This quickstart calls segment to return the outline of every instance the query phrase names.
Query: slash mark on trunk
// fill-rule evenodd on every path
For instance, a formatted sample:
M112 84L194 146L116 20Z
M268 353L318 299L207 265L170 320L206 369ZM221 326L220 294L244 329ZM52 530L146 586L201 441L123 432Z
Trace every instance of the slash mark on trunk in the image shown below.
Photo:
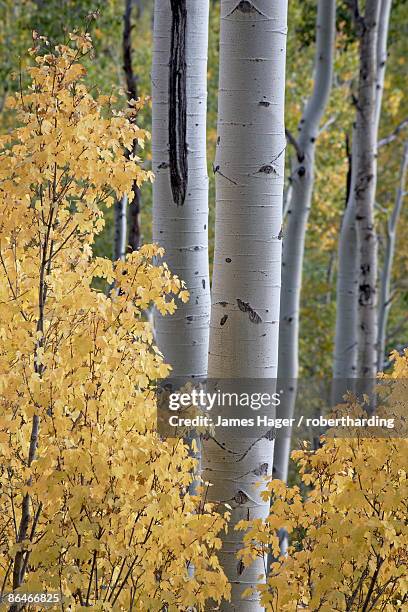
M169 71L169 115L168 119L169 139L170 178L173 200L177 206L184 204L186 195L188 176L187 145L186 139L187 121L186 76L186 29L187 17L186 0L170 0L172 13L171 40Z
M262 319L258 313L254 310L250 304L241 300L237 298L237 304L239 308L242 312L246 312L249 313L249 320L254 323L257 324L262 322Z

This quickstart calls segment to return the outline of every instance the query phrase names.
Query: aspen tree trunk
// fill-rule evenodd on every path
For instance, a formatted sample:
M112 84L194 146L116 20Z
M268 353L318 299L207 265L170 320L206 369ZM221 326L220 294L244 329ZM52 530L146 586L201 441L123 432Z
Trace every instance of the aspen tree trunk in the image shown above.
M221 0L219 99L217 152L214 168L216 175L216 213L215 246L210 335L209 376L213 378L250 379L274 379L277 374L279 311L281 264L281 233L285 150L284 109L287 0ZM232 585L232 600L221 609L250 612L262 609L256 594L242 598L243 590L258 585L260 576L266 569L261 559L246 570L235 555L242 546L243 533L234 531L234 525L241 519L266 518L270 504L260 499L260 489L255 486L262 474L270 474L273 445L270 436L260 438L256 443L241 429L233 436L218 429L214 437L203 443L204 479L213 483L208 492L209 499L220 503L220 510L224 512L223 502L232 506L230 524L219 555L224 570Z
M338 248L338 264L336 294L336 318L333 367L333 378L342 381L335 384L334 404L341 402L347 390L347 380L355 378L357 374L358 344L357 325L358 272L357 259L358 255L355 213L355 175L356 137L353 130L352 141L352 150L349 163L350 181L347 192L346 208L341 225Z
M377 35L381 4L380 0L366 0L364 16L360 18L360 66L358 92L356 107L356 135L357 141L355 197L357 237L359 262L358 285L358 318L359 352L358 377L362 379L373 379L377 371L377 350L378 332L377 287L378 248L374 217L374 205L376 189L377 164L376 160L377 148L376 112L377 84Z
M133 4L132 0L125 0L124 6L123 23L122 51L123 55L123 68L125 76L128 101L137 100L138 96L138 78L133 69L133 56L131 32L132 32L132 12ZM135 181L132 187L132 197L129 203L127 225L128 225L126 251L131 252L138 250L140 246L141 235L140 224L141 191ZM136 19L141 15L142 7L136 2ZM135 140L133 144L133 154L137 154L137 141Z
M377 370L381 371L383 367L385 356L386 331L389 312L391 306L390 297L390 289L392 268L395 246L395 239L396 224L402 204L403 196L401 190L401 184L403 185L405 180L406 162L406 150L404 147L404 153L401 165L400 180L399 186L393 211L387 225L386 248L384 263L381 275L380 296L378 314L378 345ZM374 123L378 139L382 100L387 58L388 60L387 45L389 22L392 0L381 0L381 4L378 31L377 44L377 81L376 86L377 96Z
M209 0L156 0L154 18L154 44L152 77L153 111L152 138L153 170L156 177L153 186L153 240L165 248L165 259L171 270L185 281L190 294L189 303L179 306L174 315L162 317L159 313L155 314L156 341L167 363L171 364L174 376L205 376L207 372L210 305L208 250L208 182L206 156L206 103L208 24Z
M378 31L376 53L377 74L376 77L376 100L374 124L377 135L379 127L382 102L386 65L388 56L387 47L387 43L389 26L389 22L392 0L381 0L381 4L378 27Z
M120 200L116 200L114 207L114 239L113 258L115 261L124 259L126 253L127 231L127 197L123 196Z
M139 188L135 182L132 188L132 197L129 203L126 196L115 202L114 213L114 225L113 260L124 259L126 252L131 252L138 249L140 244L140 206L141 196ZM131 22L132 12L132 0L124 0L123 26L122 45L123 68L126 85L126 90L128 101L137 100L138 96L137 85L137 78L133 72L132 59L132 47L131 34L132 26ZM133 145L133 149L132 153L136 155L137 147L136 140ZM129 221L127 216L129 212Z
M405 194L405 184L408 162L408 143L405 143L401 165L398 186L394 206L387 225L386 247L382 272L381 277L381 286L379 306L379 331L378 335L379 339L378 344L378 370L382 371L386 357L385 350L387 325L389 313L391 306L391 287L392 271L396 242L396 232L398 219L400 214Z
M351 174L351 184L348 191L347 208L342 223L339 241L338 258L337 292L337 306L333 374L334 379L343 379L344 384L337 388L335 400L340 402L343 395L346 391L347 379L355 378L358 373L358 359L359 333L358 329L359 313L359 269L359 249L357 245L356 206L356 177L358 161L357 149L359 137L354 126L352 139ZM380 118L386 63L387 59L387 41L389 18L392 0L382 0L381 4L375 55L376 86L373 130L377 137ZM354 16L357 21L357 27L362 28L361 17L357 12Z
M298 355L299 333L299 315L305 238L313 191L316 140L318 136L319 125L329 98L332 80L335 32L335 17L336 9L335 0L319 0L317 13L316 32L315 75L313 90L304 110L298 129L299 134L296 140L296 154L292 168L291 197L287 212L287 226L284 232L282 271L282 287L279 338L279 379L291 379L287 394L282 397L280 409L283 416L290 418L293 414L296 398L296 380L299 372ZM276 437L274 456L274 477L287 481L287 477L290 448L290 435Z

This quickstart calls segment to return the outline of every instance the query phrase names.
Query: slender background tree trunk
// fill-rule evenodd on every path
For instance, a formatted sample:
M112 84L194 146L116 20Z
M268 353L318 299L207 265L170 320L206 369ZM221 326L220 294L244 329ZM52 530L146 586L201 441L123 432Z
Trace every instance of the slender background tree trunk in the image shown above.
M364 142L364 129L356 130L357 118L352 137L351 182L348 192L347 207L343 220L339 240L337 286L337 306L333 374L334 378L344 380L337 389L335 400L340 402L348 386L347 380L362 374L361 363L358 367L359 353L359 336L361 340L362 309L361 281L362 271L360 264L360 250L357 244L356 193L359 158L357 153L359 140ZM371 109L373 126L372 130L377 141L387 57L387 40L390 12L392 0L382 0L379 14L378 35L367 47L373 55L371 59L372 79L375 70L375 91ZM353 3L353 16L362 41L368 34L358 10L358 5ZM357 116L361 110L361 104L357 101ZM364 85L365 75L363 79L360 75L360 88ZM361 186L362 182L360 173L360 183L359 194L362 195ZM370 375L374 375L373 369Z
M363 17L359 17L360 29L360 68L358 90L356 105L356 142L355 197L357 240L359 255L358 291L358 330L359 352L358 377L362 379L373 379L377 371L377 344L378 336L377 289L378 247L374 216L377 170L376 156L377 152L376 106L377 94L377 35L381 4L380 0L367 0Z
M381 0L381 4L379 17L377 41L376 52L376 68L377 72L376 77L376 98L374 124L377 134L379 129L383 92L387 60L388 58L387 45L389 26L389 21L392 3L392 0Z
M392 271L396 242L396 233L398 221L402 207L405 194L405 185L408 162L408 143L405 143L401 165L399 180L394 207L388 220L387 227L386 242L383 267L381 277L381 286L379 306L379 331L378 335L379 339L378 344L378 370L381 371L384 366L384 362L387 356L385 352L387 325L389 313L392 301L391 288Z
M217 151L214 169L216 176L216 217L209 362L209 376L215 378L274 379L277 373L280 283L281 269L281 235L285 150L284 109L287 0L221 0L220 62ZM274 443L265 436L255 443L240 430L239 435L232 437L218 429L216 437L203 443L204 479L213 483L207 494L211 500L230 505L232 514L228 533L223 538L223 545L219 557L232 586L232 601L221 609L250 611L261 610L257 595L241 598L244 589L256 585L265 569L262 559L246 570L235 556L242 545L242 532L234 532L234 526L240 519L266 518L270 504L260 499L260 489L255 486L262 474L270 474Z
M319 126L329 98L332 83L335 31L335 17L336 9L335 0L319 0L317 13L316 34L315 76L313 89L298 127L298 138L291 136L296 152L292 170L291 195L287 213L287 223L283 240L282 287L279 338L279 379L290 379L292 383L288 387L288 392L282 397L281 414L289 418L293 415L296 398L296 382L299 372L298 354L299 350L299 315L305 240L308 219L311 206L314 179L315 149ZM274 476L286 481L287 477L290 448L290 435L278 436L275 444L274 461Z
M342 221L338 246L338 262L336 296L336 320L334 345L333 378L339 382L335 383L334 398L335 403L341 402L344 395L347 391L348 385L347 381L357 376L358 344L357 322L358 318L357 313L358 283L358 256L355 211L355 171L356 141L355 134L353 131L351 156L349 154L349 182L346 197L346 209Z
M127 197L123 196L120 200L116 200L114 207L114 235L113 258L115 260L120 260L124 259L126 253L127 231Z
M129 203L125 195L122 199L115 202L114 215L114 226L113 259L116 260L125 258L126 252L131 252L138 249L140 245L140 216L141 194L139 187L134 183L132 189L132 197ZM132 27L132 11L133 5L132 0L124 0L123 25L122 45L123 71L125 77L126 87L126 92L129 103L138 99L137 77L134 73L132 61L132 41L131 37ZM136 155L137 147L136 140L133 145L133 149L132 153Z
M138 99L138 78L135 74L133 68L132 37L131 39L132 25L132 11L133 5L132 0L125 0L125 8L123 18L123 37L122 41L123 63L123 68L125 76L127 96L129 101ZM132 189L133 196L129 204L127 212L127 241L126 248L129 253L139 249L141 238L140 218L141 202L141 192L139 187L134 183ZM142 9L138 3L134 3L136 6L136 18L138 18ZM135 141L133 145L133 154L137 153L137 142Z

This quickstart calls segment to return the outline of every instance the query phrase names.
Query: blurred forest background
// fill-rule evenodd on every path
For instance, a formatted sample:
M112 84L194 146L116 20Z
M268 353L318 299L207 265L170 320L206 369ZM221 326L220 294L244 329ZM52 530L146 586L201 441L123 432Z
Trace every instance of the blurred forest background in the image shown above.
M358 44L347 4L340 1L337 10L337 30L333 88L316 151L316 176L306 242L300 322L300 360L301 374L307 376L331 376L336 300L337 243L346 199L352 123L354 116L353 97L358 71ZM103 3L92 0L1 0L0 53L0 120L3 133L13 127L4 103L7 94L19 87L19 74L29 57L25 51L32 45L32 31L49 38L51 45L66 41L70 31L86 29L90 32L94 43L94 54L85 60L88 70L86 81L91 90L116 96L118 109L127 105L123 50L124 38L124 17L127 4L131 9L131 37L132 65L139 97L150 96L153 25L153 3L146 0L110 0ZM393 0L388 41L388 59L380 124L377 199L380 266L386 239L386 222L394 205L404 147L405 126L408 115L408 102L403 90L406 85L408 36L407 31L408 1ZM291 0L289 4L286 85L286 122L288 130L295 134L305 102L312 89L316 10L316 3L312 0L297 1ZM393 349L402 350L408 343L408 283L407 276L408 254L404 237L408 230L408 213L404 208L398 222L397 242L392 279L392 305L387 332L386 355ZM210 7L207 138L210 187L210 211L209 236L211 265L215 206L213 163L216 143L219 33L219 1L211 0ZM142 188L141 217L141 243L151 242L152 187L147 184ZM95 254L103 256L113 256L113 208L106 211L106 228L96 241ZM147 104L140 113L138 122L141 127L151 130L151 104ZM286 192L290 184L290 164L294 151L289 144L286 157ZM151 163L151 154L148 142L143 158L146 169Z

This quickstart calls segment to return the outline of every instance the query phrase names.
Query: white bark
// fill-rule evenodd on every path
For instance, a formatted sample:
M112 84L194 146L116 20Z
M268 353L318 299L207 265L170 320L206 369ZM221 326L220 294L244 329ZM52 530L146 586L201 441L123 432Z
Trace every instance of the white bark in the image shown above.
M356 207L355 189L358 158L357 149L359 137L353 129L352 161L351 182L346 212L343 219L339 241L338 258L337 291L337 306L333 374L334 379L344 380L344 384L336 387L337 391L335 400L340 402L348 386L347 379L356 378L358 371L358 321L359 277L359 250L357 246ZM373 131L377 137L381 110L387 55L387 40L390 12L392 0L382 0L381 4L375 55L376 85L373 126ZM360 139L365 137L360 135Z
M285 149L284 112L287 0L221 0L220 65L218 121L218 144L214 170L216 174L216 213L215 246L210 336L209 376L213 378L276 378L277 364L281 262L281 234ZM258 576L264 572L264 563L258 559L250 569L244 569L235 556L242 545L242 532L234 532L234 525L241 519L266 518L270 506L260 498L260 489L255 486L261 473L270 474L273 442L263 437L256 444L241 431L232 439L218 430L216 434L217 444L211 439L203 443L203 459L204 479L213 483L209 490L209 499L228 503L232 508L230 526L219 555L223 567L232 585L232 601L221 609L253 611L261 609L257 595L241 599L242 591L259 583Z
M388 56L387 47L387 43L389 27L389 22L392 0L381 0L381 4L378 27L378 31L376 53L377 74L376 77L376 101L374 123L374 128L377 133L379 128L382 102L386 65Z
M374 379L377 371L377 348L378 332L377 289L378 247L374 216L374 205L376 189L377 167L376 155L377 151L376 101L377 95L377 35L381 4L381 0L367 0L360 35L360 68L357 100L356 105L356 129L357 147L355 175L355 204L359 266L358 277L358 339L359 343L358 376L362 379Z
M347 380L355 378L357 374L358 342L357 323L358 273L357 258L358 254L355 213L355 176L356 136L353 132L352 141L351 164L351 177L346 207L341 226L338 248L338 264L336 294L336 318L333 367L333 378L345 382L336 384L336 389L334 399L335 403L340 402L347 390Z
M210 302L208 255L208 182L206 156L206 103L208 24L208 0L186 0L185 4L187 20L185 35L185 57L179 57L182 66L185 61L186 73L186 143L178 142L180 147L187 146L187 160L188 166L185 196L176 202L170 179L169 138L169 90L172 19L171 0L156 0L154 18L154 42L152 80L153 106L152 140L153 170L156 177L153 186L153 240L165 248L164 258L172 271L184 280L190 293L190 300L186 305L179 305L175 315L163 317L157 313L155 317L156 341L167 363L171 364L174 376L205 376L207 372ZM183 32L176 32L174 48L175 53L181 52L176 47ZM178 98L179 106L182 101Z
M408 162L408 141L404 147L403 156L400 169L399 180L394 206L388 221L387 226L386 244L383 267L381 277L381 287L379 305L379 311L378 370L382 370L386 356L385 352L387 325L389 313L391 306L391 287L392 271L396 242L396 235L397 225L403 203L405 192L405 185Z
M125 196L115 202L114 211L114 239L113 260L123 260L126 254L127 240L127 197Z
M297 139L296 152L292 169L291 198L287 213L287 226L284 232L282 269L282 285L279 342L279 379L291 379L290 391L283 396L280 409L283 416L290 418L293 414L296 398L296 381L299 370L298 354L299 334L299 315L305 238L312 197L314 179L315 149L320 123L328 101L331 89L334 51L336 0L319 0L318 5L316 28L315 78L312 93L306 105L298 129L299 134ZM290 449L290 435L276 438L274 460L274 476L286 481Z

